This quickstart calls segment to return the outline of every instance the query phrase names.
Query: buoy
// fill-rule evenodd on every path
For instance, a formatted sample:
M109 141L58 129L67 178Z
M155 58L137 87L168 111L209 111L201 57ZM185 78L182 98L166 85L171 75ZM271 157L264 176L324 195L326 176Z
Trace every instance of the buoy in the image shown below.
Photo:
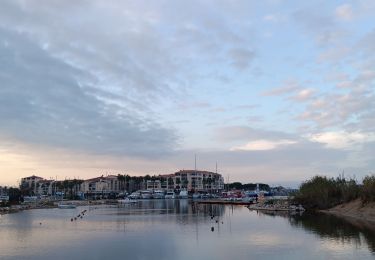
M214 232L214 227L211 227L211 231Z
M39 224L42 225L41 221Z
M71 218L71 222L73 222L73 218Z

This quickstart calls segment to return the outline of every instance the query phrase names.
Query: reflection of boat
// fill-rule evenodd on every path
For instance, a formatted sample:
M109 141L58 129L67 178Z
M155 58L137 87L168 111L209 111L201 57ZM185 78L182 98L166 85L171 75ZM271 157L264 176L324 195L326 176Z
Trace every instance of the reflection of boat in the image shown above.
M120 199L116 201L120 204L125 204L136 203L139 201L132 199L127 198L125 199Z
M164 191L160 190L155 190L153 194L153 198L156 199L164 199L165 197Z
M167 191L166 196L165 194L165 199L174 199L175 197L175 193L172 191Z
M69 203L59 203L58 206L58 208L63 209L73 209L77 207L75 204Z
M188 197L188 191L184 189L185 190L181 190L179 194L179 198L182 199L187 199Z

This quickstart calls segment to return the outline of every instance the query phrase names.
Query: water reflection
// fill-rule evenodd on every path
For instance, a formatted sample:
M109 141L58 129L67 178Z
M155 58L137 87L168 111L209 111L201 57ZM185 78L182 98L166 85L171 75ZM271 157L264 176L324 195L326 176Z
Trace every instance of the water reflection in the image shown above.
M137 204L129 204L121 206L100 206L82 207L70 210L51 209L26 211L18 214L2 216L0 220L0 259L124 259L232 259L302 259L374 259L374 244L375 238L371 232L327 216L313 216L307 215L297 216L266 214L249 210L241 206L207 205L193 203L187 200L155 200L153 201L141 201ZM71 217L77 216L83 209L88 209L84 218L71 222Z
M262 214L275 217L283 217L287 218L290 224L295 227L304 229L317 235L321 238L326 238L331 241L333 240L337 242L341 245L354 242L357 246L368 245L370 251L375 252L375 227L368 223L355 220L340 218L333 215L318 213L300 213L290 214L286 212L263 212Z

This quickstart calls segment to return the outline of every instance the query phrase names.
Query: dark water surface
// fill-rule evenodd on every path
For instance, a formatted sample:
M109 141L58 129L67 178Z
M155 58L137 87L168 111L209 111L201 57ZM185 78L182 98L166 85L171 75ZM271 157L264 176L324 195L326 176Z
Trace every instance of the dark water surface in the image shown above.
M136 205L126 205L120 208L114 206L80 207L76 209L45 209L25 211L20 213L0 216L0 259L143 259L147 260L160 259L285 259L375 259L375 236L374 232L334 217L324 215L278 216L249 211L246 207L240 206L196 205L186 200L157 200L153 201L143 201ZM71 223L70 219L85 209L89 210L83 218ZM216 215L212 220L211 214Z

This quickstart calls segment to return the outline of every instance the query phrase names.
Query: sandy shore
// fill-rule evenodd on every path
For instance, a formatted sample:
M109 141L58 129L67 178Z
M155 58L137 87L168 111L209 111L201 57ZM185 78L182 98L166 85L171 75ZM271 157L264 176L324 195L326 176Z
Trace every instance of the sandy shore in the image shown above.
M358 199L351 202L339 205L327 210L321 210L321 212L334 215L339 217L343 217L352 223L358 226L365 226L375 230L375 202L368 203L364 205L360 199Z

